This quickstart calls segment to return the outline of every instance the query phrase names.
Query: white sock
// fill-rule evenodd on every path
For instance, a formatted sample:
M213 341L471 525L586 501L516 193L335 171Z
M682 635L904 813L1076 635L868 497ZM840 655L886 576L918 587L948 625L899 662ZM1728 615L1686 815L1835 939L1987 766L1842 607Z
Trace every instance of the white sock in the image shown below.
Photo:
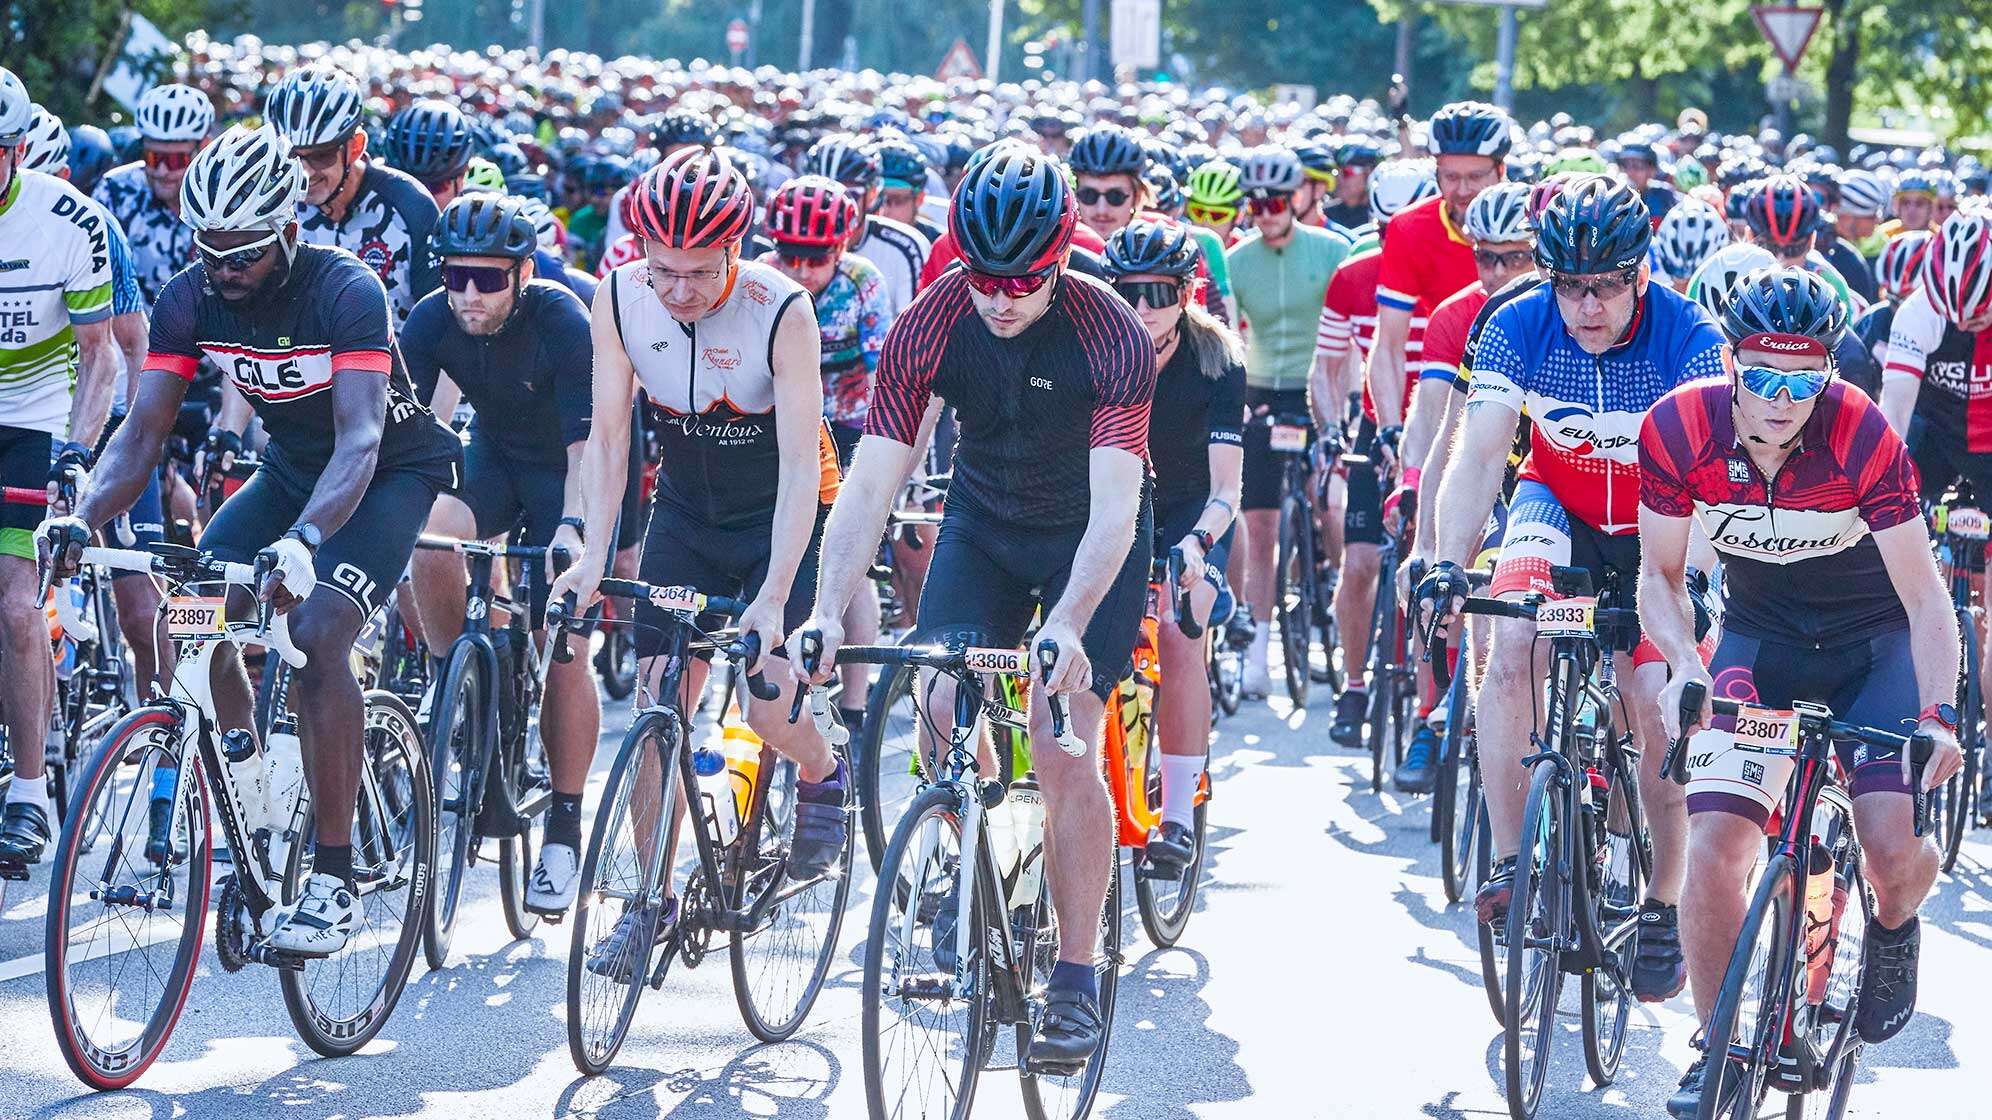
M22 778L17 774L12 780L6 800L10 803L29 803L38 805L45 811L49 809L46 773L41 777L31 780Z
M1263 668L1268 664L1270 631L1270 623L1262 623L1256 630L1247 654L1247 665Z
M1204 771L1204 759L1201 755L1184 756L1164 754L1160 757L1163 797L1162 817L1165 822L1173 822L1190 829L1194 828L1195 797Z

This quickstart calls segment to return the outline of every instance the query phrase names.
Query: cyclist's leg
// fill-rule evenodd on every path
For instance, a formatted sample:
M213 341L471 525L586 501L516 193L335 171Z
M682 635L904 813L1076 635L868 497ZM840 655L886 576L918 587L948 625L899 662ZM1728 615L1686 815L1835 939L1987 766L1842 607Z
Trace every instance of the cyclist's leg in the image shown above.
M812 720L800 718L791 724L787 719L797 681L784 645L764 652L760 665L764 677L779 688L783 696L774 702L762 702L743 695L742 701L749 726L766 742L797 763L802 784L808 786L840 781L840 763ZM820 511L809 542L790 588L783 623L784 632L792 632L806 620L814 600L823 517ZM740 563L744 562L741 596L749 602L758 594L766 577L769 533L756 530L724 543Z
M465 447L463 484L455 492L437 495L426 523L426 532L439 536L474 539L499 535L509 530L521 515L521 502L509 469L483 441L475 439ZM410 561L409 574L424 637L434 658L445 658L462 629L467 600L467 573L465 561L459 553L417 548Z
M162 689L170 680L175 662L173 645L166 635L163 617L159 611L160 594L157 584L144 573L119 571L113 577L113 591L118 613L119 627L130 655L133 674L141 698L147 694L147 683L156 681ZM106 538L119 537L112 542L119 547L145 548L164 540L165 523L160 479L156 471L138 500L122 520L128 527L128 540L115 531L107 531Z
M8 742L15 763L15 778L8 801L34 803L46 811L43 748L47 732L54 679L49 653L48 629L39 592L34 533L46 511L40 504L6 502L0 505L0 667L0 708L4 708ZM52 439L48 433L0 426L0 482L10 487L40 491L48 484Z
M870 578L861 579L844 613L843 622L847 642L859 645L874 644L879 637L880 605L876 583ZM843 685L843 704L840 714L854 737L862 723L870 666L852 665L839 669ZM862 428L832 424L830 430L837 446L841 468L847 471L862 433Z
M997 552L964 513L949 514L939 527L927 578L927 593L922 597L912 642L1016 649L1028 631L1038 601L1032 582L999 564ZM935 739L951 729L957 683L948 675L922 671L917 682L919 709L924 713L919 732L923 749L929 752L931 770L938 771L938 753L946 744ZM1007 784L1010 774L999 768L987 735L977 741L977 759L981 774L1001 777Z
M257 552L279 538L297 519L307 498L288 483L288 475L281 471L260 470L210 517L198 542L199 548L226 562L252 563ZM243 729L257 735L252 688L235 645L222 645L210 668L210 687L221 729ZM256 607L248 589L230 587L228 607L229 617L253 618Z
M1243 461L1241 516L1245 530L1245 598L1253 607L1254 616L1264 624L1273 618L1278 597L1276 575L1280 502L1283 496L1284 468L1282 454L1271 451L1267 426L1249 422L1242 435ZM1267 671L1270 625L1259 626L1246 660L1246 691L1260 695L1270 690ZM1305 415L1305 394L1248 389L1246 405L1255 414L1266 409L1276 414L1295 412Z
M1347 673L1347 686L1338 704L1330 736L1345 745L1355 745L1364 718L1367 688L1373 683L1366 679L1383 539L1382 494L1374 460L1368 465L1352 464L1346 473L1346 507L1343 522L1344 557L1333 606ZM1359 452L1377 453L1371 427L1366 420L1356 446Z
M1186 837L1194 822L1195 793L1202 778L1211 727L1211 698L1208 677L1208 642L1204 637L1188 638L1177 624L1166 620L1157 628L1162 675L1156 706L1156 722L1161 745L1162 811L1164 825L1174 824ZM1205 558L1207 576L1194 585L1189 596L1192 617L1201 623L1209 620L1228 557L1231 535L1228 531ZM1155 538L1155 552L1164 557L1188 532L1203 509L1198 505L1157 517L1162 528ZM1166 615L1173 611L1177 593L1172 589Z

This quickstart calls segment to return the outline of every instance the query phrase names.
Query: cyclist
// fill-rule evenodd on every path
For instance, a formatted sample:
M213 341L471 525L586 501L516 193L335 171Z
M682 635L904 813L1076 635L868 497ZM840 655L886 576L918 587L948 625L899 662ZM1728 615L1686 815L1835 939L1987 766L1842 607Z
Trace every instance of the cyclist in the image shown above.
M852 231L847 247L873 264L884 278L887 316L896 318L910 303L921 285L921 275L932 248L926 237L911 226L886 218L875 212L882 188L883 166L879 155L850 135L827 136L809 149L804 159L802 172L831 178L844 186L858 206L861 218Z
M930 173L927 161L920 147L901 135L887 134L874 141L872 147L879 157L881 168L881 188L877 210L881 217L917 229L931 244L939 239L944 230L922 211L928 197L926 189Z
M920 609L919 627L930 639L1018 647L1040 605L1044 612L1038 635L1061 651L1047 687L1031 689L1032 761L1046 801L1047 871L1060 934L1047 1011L1027 1060L1081 1063L1098 1048L1104 1031L1094 973L1100 913L1106 893L1113 820L1098 753L1105 703L1132 654L1145 602L1150 550L1130 546L1153 535L1143 476L1156 374L1153 344L1134 311L1104 284L1065 267L1078 207L1062 172L1044 154L1006 145L989 154L966 174L951 202L950 229L966 267L947 273L896 321L887 341L864 438L826 534L824 576L809 627L824 639L820 683L833 670L844 606L868 567L893 496L910 469L923 425L933 424L944 398L960 418L954 477ZM1072 730L1088 744L1084 758L1069 757L1052 739L1046 691L1068 695ZM927 704L930 711L949 711L951 689L941 685Z
M1844 171L1838 178L1837 200L1832 208L1838 235L1844 242L1849 243L1867 260L1875 260L1889 239L1886 233L1879 230L1889 198L1888 188L1874 172L1860 168Z
M1382 160L1382 153L1375 144L1365 139L1357 138L1344 141L1335 152L1337 175L1330 200L1324 200L1322 212L1326 220L1351 231L1371 219L1370 177Z
M1104 259L1116 291L1135 309L1155 348L1156 386L1147 447L1154 473L1154 560L1166 560L1171 549L1179 549L1185 561L1181 586L1191 589L1191 607L1201 624L1222 623L1217 611L1241 487L1242 457L1240 425L1245 374L1243 347L1235 333L1193 302L1198 244L1178 223L1137 220L1110 236ZM1162 821L1148 838L1147 857L1152 865L1177 873L1194 858L1194 799L1203 777L1211 719L1206 642L1186 637L1179 626L1163 625L1158 629L1163 691L1157 706L1161 745Z
M60 179L21 168L35 111L26 89L13 71L0 67L0 248L6 259L6 332L0 332L0 485L37 491L84 462L105 421L122 362L112 325L113 284L106 216ZM29 504L0 504L0 663L0 702L15 768L0 815L0 866L11 872L39 862L52 833L42 745L47 739L54 679L32 535L43 511Z
M1669 211L1657 227L1653 249L1653 266L1678 292L1685 294L1695 272L1710 256L1730 243L1729 229L1721 213L1699 200L1689 199Z
M116 159L107 134L98 126L84 124L71 127L68 132L71 145L68 160L71 183L81 193L93 195L104 176L115 166Z
M718 138L718 130L711 118L695 109L680 105L666 110L658 117L651 134L653 147L660 162L682 148L712 146ZM616 245L630 232L622 216L628 195L634 186L633 182L625 185L615 193L608 208L603 243L610 248Z
M1880 224L1876 232L1891 239L1901 233L1935 228L1934 215L1936 210L1938 189L1935 174L1929 169L1913 168L1901 172L1896 178L1892 187L1889 209L1895 217Z
M1780 707L1802 700L1826 703L1841 720L1891 729L1913 723L1938 743L1920 788L1938 786L1962 765L1953 698L1961 650L1951 600L1933 564L1908 451L1868 397L1836 379L1831 356L1848 319L1835 291L1814 274L1789 267L1752 272L1726 303L1722 376L1680 387L1656 402L1640 429L1641 622L1645 636L1664 653L1672 678L1658 696L1665 733L1678 734L1681 690L1692 681L1727 698ZM1750 868L1761 855L1766 821L1783 796L1793 761L1733 750L1732 724L1703 710L1690 752L1686 949L1697 1016L1706 1021L1737 943ZM1840 744L1876 911L1865 932L1862 988L1854 1025L1863 1041L1880 1043L1906 1026L1915 1005L1919 931L1915 913L1937 875L1940 854L1931 839L1914 837L1907 763L1894 753ZM1698 651L1683 583L1692 518L1724 558L1726 608L1720 645L1706 668ZM1666 1106L1676 1117L1693 1117L1701 1101L1709 1058L1694 1061Z
M1186 203L1185 214L1191 222L1212 232L1227 248L1235 242L1240 234L1239 224L1244 197L1239 167L1225 160L1212 160L1193 169L1185 183Z
M649 522L642 538L641 579L750 600L739 629L760 639L762 654L747 668L793 686L783 638L806 615L815 585L819 508L834 497L838 480L834 448L823 420L819 335L805 290L774 267L740 257L754 206L747 178L723 151L686 147L644 173L631 193L625 218L645 244L643 260L617 267L601 285L592 316L595 362L592 423L581 469L586 523L582 558L555 581L553 595L573 591L586 608L609 561L627 476L632 398L640 382L654 408L663 410L660 463ZM846 842L843 803L846 769L809 720L788 723L786 707L743 699L748 723L763 741L798 763L800 782L788 873L799 880L815 877L831 866ZM636 604L636 651L645 680L659 680L663 620L657 606ZM667 931L676 918L675 894L660 917L633 907L593 958L609 968L620 944L657 916ZM707 673L703 660L687 672L686 712L693 709Z
M1891 239L1876 262L1876 276L1880 300L1860 316L1851 329L1863 349L1879 367L1886 359L1886 350L1897 310L1921 284L1925 261L1934 235L1929 231L1913 231ZM1879 389L1870 394L1879 397Z
M454 493L436 496L426 530L455 538L493 539L522 527L524 545L564 549L571 560L582 556L581 456L590 424L592 352L587 309L566 287L535 275L536 232L518 197L479 193L462 196L445 209L434 240L443 261L443 289L421 299L401 333L400 344L416 394L441 415L452 414L458 394L475 408L464 445L463 485ZM581 799L600 725L600 706L584 659L551 663L539 718L549 757L553 792L537 866L528 881L526 904L538 912L563 913L574 899L581 844ZM433 654L445 654L460 632L465 615L467 572L459 554L418 549L410 569L425 638ZM536 629L544 623L545 589L557 573L555 557L548 555L545 578L532 580L531 616Z
M1248 153L1239 181L1255 219L1255 228L1226 251L1226 263L1241 319L1249 323L1246 406L1252 416L1314 416L1317 432L1326 432L1335 421L1340 397L1310 401L1309 385L1318 366L1313 344L1327 288L1351 246L1343 234L1298 222L1291 205L1306 178L1301 163L1289 148L1267 144ZM1277 599L1275 574L1283 480L1281 457L1269 447L1270 425L1254 423L1245 431L1242 502L1247 600L1268 609ZM1243 691L1260 698L1270 691L1268 664L1270 627L1258 627L1247 654Z
M1066 161L1075 179L1075 194L1080 210L1080 220L1104 239L1128 224L1151 196L1141 176L1150 161L1138 138L1131 131L1114 124L1101 124L1085 132L1074 143Z
M142 295L147 307L154 305L168 280L195 261L193 230L179 219L179 190L189 162L213 129L215 118L213 103L200 91L189 86L168 84L154 87L141 96L133 117L143 139L143 161L122 166L106 173L93 195L121 225L130 243Z
M388 122L385 137L388 164L421 182L439 209L446 208L464 188L474 141L468 119L456 106L444 100L421 100L396 113Z
M368 158L368 134L361 125L364 91L347 73L328 65L312 65L289 72L269 95L264 112L306 172L306 204L300 214L300 236L305 243L345 248L375 272L387 288L396 326L406 319L417 300L436 288L438 280L430 238L439 213L433 197L414 178Z
M1633 136L1621 138L1615 161L1619 173L1640 194L1656 224L1656 229L1681 198L1674 187L1661 176L1661 163L1655 146L1649 141Z
M86 539L137 498L171 428L200 354L219 364L262 422L269 439L262 467L217 513L202 535L202 548L224 560L246 563L266 551L277 564L259 594L288 617L291 637L308 658L291 683L317 825L312 873L267 936L274 948L309 956L329 955L344 947L360 915L352 874L352 817L363 764L362 696L347 656L364 621L380 606L407 564L433 496L456 482L459 451L456 438L413 398L397 353L386 295L377 275L345 252L301 243L296 218L306 176L279 134L268 127L233 127L195 157L182 184L182 218L196 228L202 263L171 280L154 310L150 353L130 415L112 438L76 514L46 523L40 532L54 570L65 575ZM255 728L249 684L231 647L214 682L216 706L229 730Z
M1744 217L1753 241L1769 249L1782 266L1803 268L1821 275L1839 293L1850 319L1865 308L1865 301L1857 302L1848 284L1837 269L1814 250L1815 233L1824 226L1824 210L1817 193L1795 175L1777 175L1751 189L1744 206Z
M1526 409L1532 443L1510 505L1503 550L1488 593L1510 599L1526 592L1551 593L1551 566L1587 568L1600 590L1613 575L1629 595L1637 574L1637 429L1650 404L1679 383L1720 372L1720 335L1695 305L1665 286L1650 283L1645 260L1652 229L1644 204L1629 186L1598 175L1564 187L1537 219L1536 263L1550 280L1502 304L1488 320L1474 349L1472 386L1452 456L1461 464L1499 463L1514 442L1520 416ZM1520 781L1540 671L1531 659L1535 630L1524 622L1498 620L1492 638L1476 719L1495 864L1474 902L1482 923L1499 923L1511 898L1523 792ZM1641 790L1653 836L1654 864L1631 983L1642 1001L1670 999L1684 984L1676 908L1683 870L1685 816L1679 788L1657 776L1660 745L1655 699L1664 680L1657 651L1643 645L1620 678L1644 762ZM1473 556L1503 476L1499 470L1448 470L1438 496L1436 565L1417 593L1447 622L1467 591L1461 561Z
M1992 385L1992 359L1983 342L1992 331L1992 218L1970 209L1953 215L1935 234L1926 250L1921 287L1898 306L1891 326L1883 372L1881 406L1892 427L1904 436L1917 468L1924 500L1933 500L1961 475L1977 494L1992 495Z
M1301 161L1306 174L1306 180L1302 189L1296 193L1294 208L1301 221L1308 225L1323 226L1328 222L1323 209L1325 201L1332 197L1337 175L1333 152L1323 140L1303 139L1292 144L1295 154ZM1346 233L1349 227L1337 227Z

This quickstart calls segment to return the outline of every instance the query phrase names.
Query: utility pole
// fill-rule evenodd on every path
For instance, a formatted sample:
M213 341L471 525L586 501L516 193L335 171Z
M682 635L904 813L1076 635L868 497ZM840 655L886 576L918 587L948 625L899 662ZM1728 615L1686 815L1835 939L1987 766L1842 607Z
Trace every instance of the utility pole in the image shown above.
M1099 32L1099 0L1082 0L1082 21L1083 27L1081 45L1082 57L1073 78L1083 82L1097 77L1100 69L1097 63L1097 57L1100 53Z
M1000 63L1002 44L1005 0L989 0L989 24L985 65L985 70L988 78L992 83L999 80Z
M798 72L805 72L810 69L813 45L815 0L802 0L801 10L797 68Z
M1512 112L1513 98L1513 78L1517 31L1517 8L1511 4L1503 4L1500 9L1498 28L1494 104L1505 112Z
M545 0L529 0L528 14L528 40L530 48L536 58L543 54L545 30Z

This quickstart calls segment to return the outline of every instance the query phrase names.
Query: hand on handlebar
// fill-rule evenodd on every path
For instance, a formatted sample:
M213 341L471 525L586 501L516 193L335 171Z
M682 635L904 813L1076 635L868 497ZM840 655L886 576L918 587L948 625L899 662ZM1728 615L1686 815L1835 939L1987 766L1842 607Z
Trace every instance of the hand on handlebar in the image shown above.
M1432 611L1435 622L1443 633L1463 608L1470 591L1470 585L1465 571L1452 561L1438 561L1419 584L1416 593L1417 602L1425 609Z
M1177 583L1178 587L1184 589L1192 588L1199 580L1203 579L1206 566L1206 559L1201 543L1193 533L1185 536L1176 546L1182 557L1181 569Z
M89 545L91 533L87 524L73 514L46 519L37 529L35 534L38 562L50 580L63 580L75 575L80 568L82 550Z
M830 682L836 667L836 654L843 644L845 637L841 616L834 617L817 614L808 619L790 638L791 647L796 653L795 662L799 677L813 686L821 686Z
M1932 744L1932 751L1922 770L1921 792L1929 793L1963 768L1963 756L1955 732L1935 720L1926 720L1919 725L1916 732L1929 738ZM1913 770L1911 752L1901 751L1905 779L1909 778ZM1970 812L1971 808L1968 804L1961 811Z
M1090 687L1092 682L1092 667L1083 647L1081 635L1069 622L1053 617L1040 628L1034 648L1040 648L1048 642L1056 646L1058 654L1048 676L1040 675L1050 693L1059 694L1078 692Z
M312 552L303 542L294 537L284 537L263 551L274 563L258 591L259 597L279 614L286 613L309 598L317 583Z
M1658 700L1666 740L1670 743L1699 728L1711 727L1712 707L1709 699L1713 694L1712 682L1704 667L1697 662L1690 666L1675 669L1666 685L1659 691ZM1682 693L1691 685L1699 686L1703 698L1699 715L1686 727L1682 726Z

